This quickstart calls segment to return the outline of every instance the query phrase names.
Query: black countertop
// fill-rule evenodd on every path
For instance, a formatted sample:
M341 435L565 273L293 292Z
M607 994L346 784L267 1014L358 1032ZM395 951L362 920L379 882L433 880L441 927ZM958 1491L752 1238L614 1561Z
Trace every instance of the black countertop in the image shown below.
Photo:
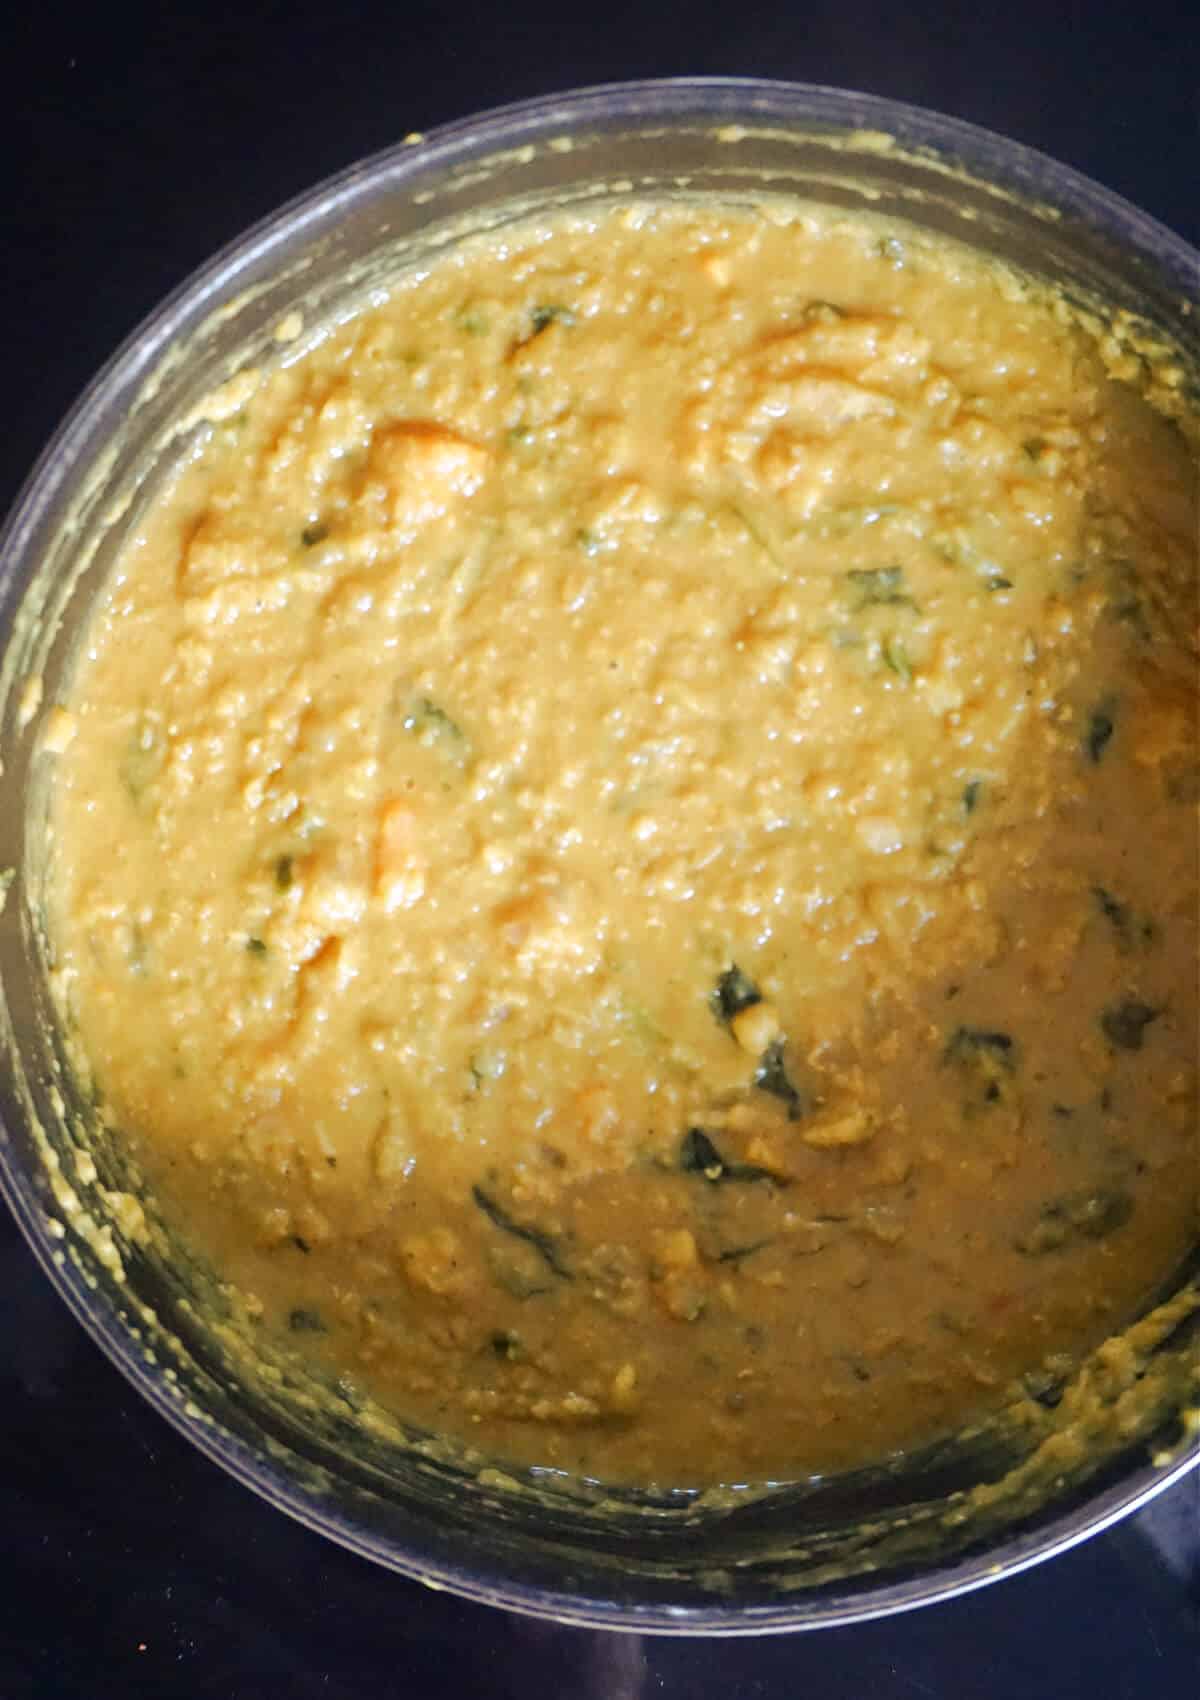
M855 87L939 108L1019 138L1102 180L1192 240L1200 243L1200 41L1194 4L1103 8L1013 0L1001 9L913 1L904 8L835 0L741 8L701 3L577 6L315 5L262 0L193 9L119 2L78 17L51 4L24 7L0 28L6 87L0 110L0 146L10 172L0 284L0 365L7 402L0 440L0 503L7 503L57 420L103 359L170 287L249 223L322 176L401 137L492 104L582 83L681 73L769 75ZM645 1640L549 1627L426 1592L334 1547L270 1510L205 1460L142 1404L71 1320L3 1213L0 1235L0 1700L221 1700L545 1697L873 1700L917 1695L957 1700L1039 1700L1086 1693L1100 1700L1183 1700L1200 1692L1200 1477L1195 1473L1137 1518L1037 1569L941 1607L851 1629L743 1642Z

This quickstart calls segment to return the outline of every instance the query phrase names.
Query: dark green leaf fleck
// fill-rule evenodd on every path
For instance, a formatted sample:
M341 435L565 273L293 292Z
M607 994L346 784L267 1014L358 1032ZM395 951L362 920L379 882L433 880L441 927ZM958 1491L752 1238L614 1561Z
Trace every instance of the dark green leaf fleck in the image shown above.
M1128 905L1116 898L1104 888L1098 886L1092 888L1092 894L1101 913L1119 932L1124 933L1128 931L1130 920L1130 911Z
M295 1308L290 1311L288 1318L288 1327L293 1333L326 1333L327 1327L317 1310L302 1308Z
M964 1063L985 1056L993 1058L1009 1071L1014 1070L1016 1063L1016 1049L1012 1037L1003 1031L960 1026L951 1037L947 1044L944 1055L946 1061Z
M251 955L262 956L267 953L267 946L264 940L255 936L250 936L246 942L246 949Z
M913 606L912 599L907 592L903 568L898 565L872 569L851 569L846 576L855 598L856 610L870 606L895 605Z
M911 683L913 675L911 664L904 644L896 637L883 642L881 653L886 666L906 683Z
M552 303L538 305L533 308L530 315L533 336L539 335L552 324L557 322L569 328L577 323L575 312L567 306Z
M562 1261L557 1245L551 1236L538 1229L519 1223L488 1193L477 1185L472 1188L472 1200L488 1219L500 1230L532 1247L551 1271L561 1279L573 1280L572 1274Z
M775 1242L773 1236L769 1236L762 1239L739 1246L730 1247L718 1253L716 1259L718 1263L738 1264L760 1251L769 1247Z
M1064 1249L1080 1238L1098 1240L1118 1230L1130 1220L1134 1209L1133 1199L1124 1189L1103 1188L1092 1192L1077 1192L1052 1200L1043 1206L1037 1221L1029 1231L1015 1242L1016 1249L1029 1256L1038 1256Z
M1114 722L1110 706L1102 705L1094 710L1090 716L1083 741L1083 748L1090 761L1097 764L1101 761L1114 733Z
M700 1173L715 1181L724 1170L723 1161L718 1151L706 1134L700 1128L689 1128L686 1133L680 1146L679 1167L686 1173Z
M710 1001L711 1006L718 1021L726 1024L742 1011L761 1002L762 996L757 985L734 964L720 975Z
M765 1049L754 1077L754 1085L759 1089L781 1100L786 1106L789 1120L798 1120L805 1114L807 1106L802 1095L788 1074L784 1058L785 1044L784 1040L775 1040Z
M681 1143L679 1155L679 1167L685 1173L702 1175L709 1183L770 1181L776 1184L784 1184L780 1179L764 1168L754 1165L726 1161L708 1135L699 1127L688 1128Z
M962 795L962 804L964 812L968 815L973 814L978 804L982 790L983 783L980 779L970 781L964 788Z
M276 887L281 891L287 892L294 884L294 858L289 854L283 854L278 857L275 864L274 875Z
M1101 1028L1105 1036L1114 1047L1130 1051L1140 1051L1143 1047L1145 1030L1162 1013L1157 1009L1137 999L1129 998L1104 1010L1100 1018Z
M435 738L443 737L456 742L464 739L462 728L445 710L428 698L421 697L406 712L402 723L405 729L418 735L425 734Z
M306 548L311 548L325 540L329 534L329 526L322 522L315 522L305 526L301 533L301 543Z

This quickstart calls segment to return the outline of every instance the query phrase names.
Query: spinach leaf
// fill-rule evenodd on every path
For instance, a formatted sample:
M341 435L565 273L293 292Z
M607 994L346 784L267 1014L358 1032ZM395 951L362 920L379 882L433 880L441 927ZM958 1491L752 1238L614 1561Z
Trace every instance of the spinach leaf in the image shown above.
M906 589L903 568L897 565L873 569L852 569L846 575L855 598L856 611L871 606L898 605L916 606Z
M739 1246L733 1246L721 1251L717 1254L716 1261L720 1263L738 1264L774 1243L774 1236L769 1236L762 1239Z
M288 1318L288 1329L297 1333L327 1333L326 1325L317 1311L305 1308L296 1308L290 1311Z
M556 1244L552 1237L542 1231L519 1223L489 1194L481 1187L477 1185L472 1188L472 1198L476 1205L498 1229L531 1246L555 1276L570 1281L574 1278L569 1269L563 1264Z
M780 1099L787 1108L789 1120L799 1120L806 1112L807 1106L801 1093L788 1075L784 1059L785 1042L779 1038L770 1044L764 1052L754 1076L754 1086Z
M1119 949L1127 954L1137 942L1145 946L1152 944L1155 938L1156 930L1153 920L1147 917L1138 918L1129 904L1119 899L1105 888L1097 886L1092 888L1092 895L1099 911L1112 925Z
M573 309L560 304L539 304L531 310L530 317L532 328L532 337L539 335L555 322L560 323L567 327L574 327L577 321Z
M464 737L462 729L445 710L429 699L423 697L416 700L406 713L402 723L405 730L418 734L426 734L434 738L443 738L456 742L462 741Z
M1105 1036L1114 1047L1135 1052L1142 1049L1146 1029L1162 1012L1137 999L1129 998L1104 1010L1100 1017L1100 1026Z
M906 683L911 683L913 677L912 666L903 642L898 638L890 638L883 643L881 651L882 658L886 666Z
M1090 761L1098 765L1102 759L1114 733L1114 723L1111 704L1101 704L1090 715L1082 746Z
M716 1019L725 1025L742 1011L761 1002L763 997L756 984L734 964L720 975L710 1001Z
M690 1128L686 1133L680 1147L679 1160L680 1168L686 1173L701 1173L714 1180L718 1178L724 1167L721 1156L707 1135L700 1128Z
M1017 1057L1013 1039L1007 1032L964 1026L960 1026L948 1041L943 1058L949 1062L968 1063L984 1057L991 1058L1009 1072L1015 1069Z
M1092 1192L1076 1192L1050 1201L1042 1207L1037 1221L1029 1232L1016 1240L1016 1249L1028 1256L1038 1256L1064 1249L1079 1239L1099 1240L1118 1230L1130 1220L1135 1205L1129 1193L1120 1188L1102 1188Z
M1117 899L1103 887L1092 887L1092 894L1100 911L1112 924L1119 934L1127 934L1130 922L1130 911L1128 905Z
M766 1181L781 1185L785 1183L769 1171L756 1165L726 1162L707 1134L700 1128L692 1127L686 1133L680 1146L679 1166L684 1173L700 1175L710 1183Z

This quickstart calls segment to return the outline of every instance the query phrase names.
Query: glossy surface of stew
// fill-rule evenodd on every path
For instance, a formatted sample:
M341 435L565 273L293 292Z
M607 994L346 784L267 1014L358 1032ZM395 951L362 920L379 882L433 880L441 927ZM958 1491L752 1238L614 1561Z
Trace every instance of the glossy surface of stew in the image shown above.
M656 206L601 211L464 244L276 371L241 376L213 405L194 454L146 518L103 596L56 739L54 923L60 995L111 1115L187 1236L300 1348L413 1421L502 1457L639 1483L747 1482L849 1466L927 1441L1000 1403L1015 1377L1046 1378L1127 1321L1196 1235L1196 474L1180 433L1109 375L1096 349L1054 304L951 249L806 209Z

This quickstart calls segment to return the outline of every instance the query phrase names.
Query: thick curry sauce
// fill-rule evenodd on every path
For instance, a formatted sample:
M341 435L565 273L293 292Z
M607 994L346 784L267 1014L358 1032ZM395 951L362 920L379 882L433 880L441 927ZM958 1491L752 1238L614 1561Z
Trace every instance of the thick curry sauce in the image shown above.
M142 523L102 596L57 733L53 922L60 996L106 1105L173 1219L275 1331L409 1420L506 1458L633 1482L753 1481L845 1467L926 1442L999 1404L1015 1377L1051 1377L1130 1317L1185 1253L1197 1230L1197 470L1181 433L1110 375L1095 345L1050 298L952 248L794 205L736 209L678 203L601 209L465 242L275 370L250 374Z

